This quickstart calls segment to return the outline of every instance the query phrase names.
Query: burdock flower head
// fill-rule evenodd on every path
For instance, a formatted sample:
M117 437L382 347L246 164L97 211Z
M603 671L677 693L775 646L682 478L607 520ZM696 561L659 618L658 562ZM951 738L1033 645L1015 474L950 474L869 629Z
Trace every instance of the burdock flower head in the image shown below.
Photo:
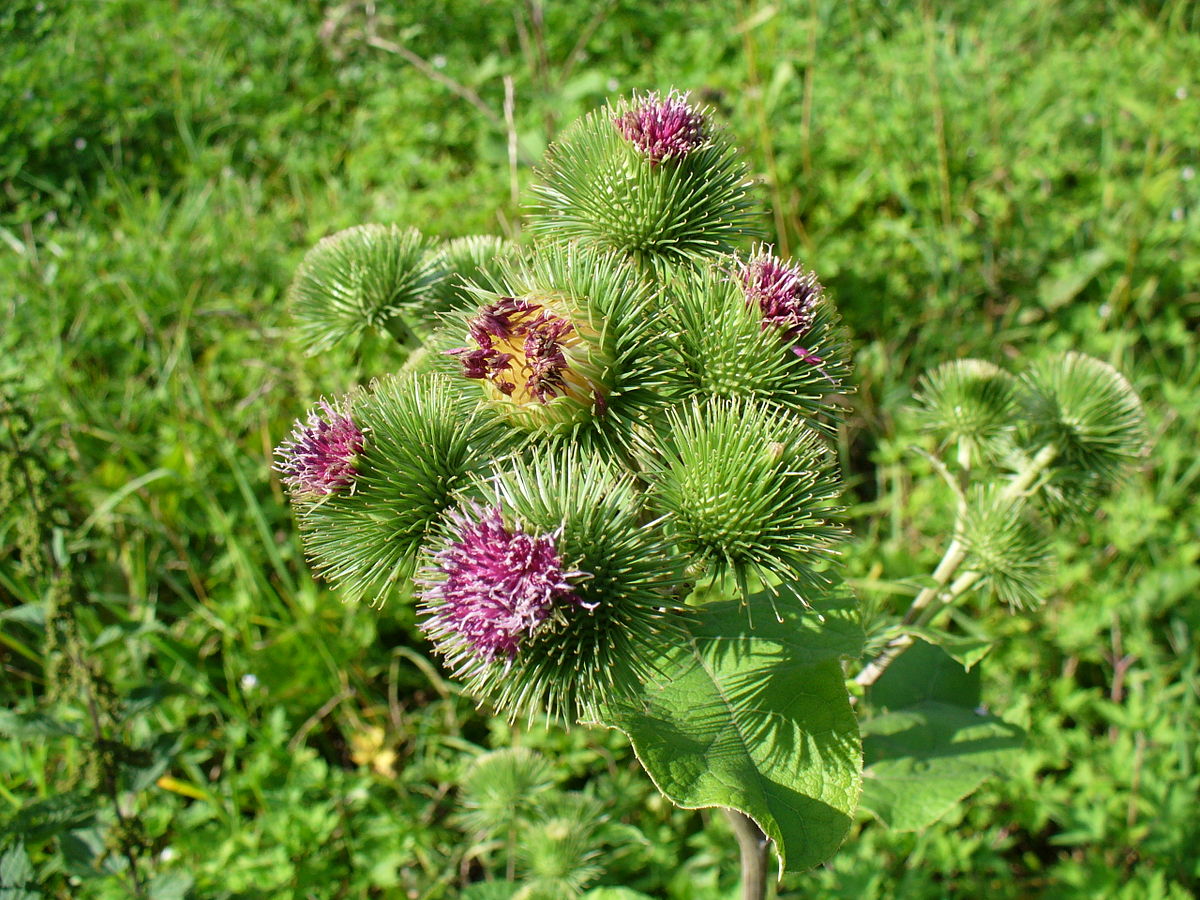
M706 139L704 114L688 102L688 94L673 90L663 99L654 91L635 101L632 107L612 119L618 131L656 166L665 160L682 158L701 146Z
M746 262L740 265L738 273L746 295L747 303L762 312L762 328L773 327L779 329L793 345L792 352L809 362L818 363L823 362L800 344L814 324L817 306L822 297L823 290L815 274L798 265L789 265L765 249L761 249Z
M483 380L489 397L516 411L533 412L535 421L550 421L563 412L571 422L590 410L604 410L604 390L598 369L591 360L597 347L590 327L576 320L554 299L527 297L503 297L485 306L468 322L470 345L447 351L462 362L464 377ZM552 404L555 414L548 414Z
M664 305L672 321L669 335L681 365L682 382L696 398L715 397L753 399L780 411L787 410L803 415L809 426L831 435L839 420L843 406L833 395L840 393L849 370L846 350L833 305L825 300L814 278L798 267L789 267L766 252L755 251L748 261L728 257L680 279L666 290Z
M479 496L443 517L436 540L427 545L419 584L422 627L455 676L464 680L469 690L511 717L543 713L572 722L593 717L603 705L632 697L649 673L655 649L680 620L677 595L684 590L682 560L666 544L662 530L646 523L643 501L632 480L598 457L558 445L536 453L529 462L514 461L477 484Z
M296 421L291 437L274 450L278 458L275 467L290 490L297 496L327 496L350 487L357 473L357 461L364 448L364 434L349 415L322 399L310 413L306 424Z
M517 526L506 528L500 508L473 507L472 514L457 513L450 515L456 534L433 558L432 577L425 582L424 600L434 612L423 626L432 639L443 644L462 643L470 656L488 662L500 656L510 661L525 638L533 636L560 605L581 603L570 582L584 573L565 571L556 549L556 535L531 535Z
M745 236L760 234L749 173L727 133L708 112L689 102L687 93L639 94L592 113L566 131L550 150L535 190L539 213L531 222L532 229L556 242L577 241L590 248L616 252L640 267L701 263L735 251Z

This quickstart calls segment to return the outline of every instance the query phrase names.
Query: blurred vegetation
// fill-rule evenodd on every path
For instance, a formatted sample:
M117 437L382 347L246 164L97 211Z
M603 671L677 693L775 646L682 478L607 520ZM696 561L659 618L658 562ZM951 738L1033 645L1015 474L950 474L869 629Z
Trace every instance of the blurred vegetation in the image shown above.
M680 900L730 896L737 877L736 846L721 816L673 810L654 790L617 734L509 728L475 709L429 663L408 611L347 606L310 578L268 457L308 397L337 392L389 366L386 345L302 357L290 340L281 295L303 251L327 232L366 221L415 225L437 235L512 233L537 160L558 128L618 92L675 85L716 106L752 157L778 246L820 272L852 330L859 371L854 417L841 439L858 539L846 558L867 613L906 601L904 579L928 571L949 517L945 496L919 455L906 404L923 370L962 355L1000 360L1074 347L1125 370L1148 404L1157 445L1145 468L1059 551L1050 602L1033 617L979 605L956 624L969 635L978 621L1005 637L983 664L986 702L1031 734L1021 765L923 834L890 833L866 817L829 866L783 884L782 897L1190 897L1200 886L1200 561L1200 379L1196 334L1200 324L1200 9L1188 0L916 3L895 0L542 3L531 0L442 0L430 4L11 0L0 11L0 655L3 665L0 759L0 895L109 898L510 897L509 880L554 897L613 884ZM479 793L474 758L517 742L542 761L517 773L542 800L502 821ZM563 821L581 822L582 842L565 840Z

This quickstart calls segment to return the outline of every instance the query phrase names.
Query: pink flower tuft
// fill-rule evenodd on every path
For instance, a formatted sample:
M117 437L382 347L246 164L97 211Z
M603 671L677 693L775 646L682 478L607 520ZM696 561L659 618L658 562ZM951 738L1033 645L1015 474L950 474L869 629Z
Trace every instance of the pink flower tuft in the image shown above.
M277 446L275 453L279 458L275 466L285 484L294 494L326 496L351 486L357 472L356 461L364 446L364 435L350 417L340 412L323 399L310 413L306 425L297 420L290 439Z
M569 579L584 573L564 572L553 535L532 536L518 528L506 529L499 508L486 509L474 508L474 517L460 513L451 513L458 537L436 554L422 597L435 610L423 627L434 640L461 640L475 657L490 661L498 656L513 657L523 639L533 634L551 615L555 606L567 603L581 604Z
M815 311L823 292L815 274L804 270L802 266L789 266L779 258L763 250L741 265L738 273L749 305L758 307L762 314L762 328L777 327L794 345L791 352L811 363L818 364L823 361L798 343L810 330L815 320Z
M700 147L705 139L703 114L688 102L688 94L672 91L664 100L654 91L640 99L633 108L613 118L613 122L622 135L655 165L669 159L680 159Z

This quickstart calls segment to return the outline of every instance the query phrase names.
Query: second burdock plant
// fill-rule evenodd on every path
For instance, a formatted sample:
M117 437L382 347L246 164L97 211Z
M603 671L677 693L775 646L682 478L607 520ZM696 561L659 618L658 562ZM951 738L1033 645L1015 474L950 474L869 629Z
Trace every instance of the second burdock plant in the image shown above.
M352 600L412 602L433 648L478 698L513 720L542 715L624 731L658 789L680 807L726 807L742 847L745 897L763 896L769 845L782 872L818 865L835 851L851 827L863 782L863 745L855 712L881 711L867 735L890 734L887 717L902 714L881 676L918 638L939 643L936 617L973 589L986 588L1014 607L1033 606L1049 522L1093 500L1143 449L1140 405L1121 375L1104 363L1071 354L1033 367L1021 379L983 362L955 363L931 375L921 389L920 411L937 444L931 456L954 490L960 509L944 558L911 610L876 643L857 682L884 690L860 704L846 669L864 650L856 605L837 575L842 480L832 445L845 409L850 368L836 309L814 271L759 242L754 223L761 220L745 165L711 113L675 91L634 96L584 117L550 150L537 188L527 244L473 236L442 244L399 226L363 226L323 239L303 262L290 295L299 336L313 352L380 334L396 348L396 371L316 406L278 450L277 468L290 491L312 565ZM903 773L883 766L871 774L885 793L869 807L886 821ZM554 881L555 896L574 896L587 879ZM868 763L907 758L897 745L874 757L868 744ZM998 725L993 747L1011 747L1015 735Z

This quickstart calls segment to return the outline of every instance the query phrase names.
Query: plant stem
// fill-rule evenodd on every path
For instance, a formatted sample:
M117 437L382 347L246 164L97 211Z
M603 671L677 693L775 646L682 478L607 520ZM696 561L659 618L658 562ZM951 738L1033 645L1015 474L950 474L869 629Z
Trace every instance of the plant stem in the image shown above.
M741 857L742 883L742 900L765 900L767 893L767 872L770 844L768 839L758 826L750 817L739 811L731 809L723 809L738 840Z
M400 316L393 316L383 323L383 327L388 333L399 345L404 346L409 344L413 339L413 335L406 323Z
M941 612L950 606L979 580L980 574L968 571L950 583L967 556L966 546L957 537L952 540L932 576L934 584L921 591L902 619L903 626L923 626L928 624ZM1004 489L999 496L999 502L1013 504L1022 499L1057 455L1057 447L1051 444L1042 448ZM859 686L868 687L875 683L892 662L916 642L910 633L904 632L887 643L879 654L865 666L855 679Z

